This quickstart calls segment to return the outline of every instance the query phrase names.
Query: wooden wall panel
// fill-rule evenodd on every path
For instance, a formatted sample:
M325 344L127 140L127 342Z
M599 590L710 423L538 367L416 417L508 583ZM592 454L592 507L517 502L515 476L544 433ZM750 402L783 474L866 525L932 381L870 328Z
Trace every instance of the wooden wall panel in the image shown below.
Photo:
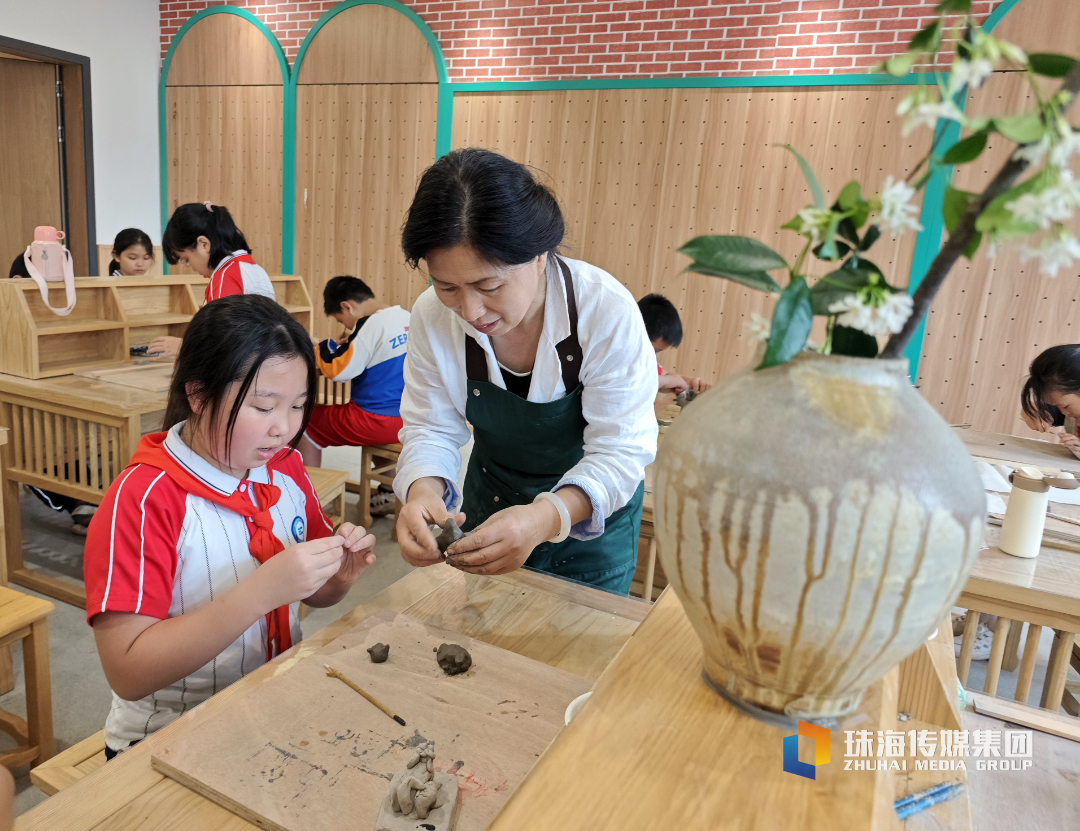
M62 76L64 92L65 152L68 191L67 196L70 237L67 242L72 256L75 275L88 275L92 248L96 242L89 239L87 223L87 186L84 129L84 113L82 91L82 67L76 63L62 66Z
M1037 260L1024 261L1021 244L1001 246L992 259L985 243L972 262L962 259L948 277L931 310L919 370L919 386L924 395L950 423L970 423L977 429L1024 436L1034 435L1019 418L1019 394L1031 360L1044 349L1055 344L1080 342L1078 269L1062 269L1054 279L1040 273ZM1016 112L1036 104L1021 73L997 73L968 102L968 112L976 116ZM1004 162L1014 146L996 135L978 161L955 169L954 186L971 191L981 191ZM1074 234L1080 235L1080 217L1071 224ZM1017 10L1027 10L1034 0L1027 0Z
M310 45L302 63L298 83L303 84L404 83L437 83L438 79L433 55L422 32L407 17L391 8L377 5L364 5L350 8L336 15L317 35Z
M182 38L174 53L166 82L168 86L270 85L284 85L281 70L273 45L258 28L245 18L231 14L215 14L198 21Z
M2 58L0 62L0 217L0 279L6 279L11 263L33 239L34 227L41 225L62 226L59 154L55 89L55 66L51 64Z
M699 233L735 233L755 236L793 260L802 238L778 228L812 200L794 158L773 144L792 143L815 167L827 192L834 196L849 179L857 177L870 192L879 189L888 175L902 179L926 151L929 134L901 137L895 110L906 88L834 88L737 90L645 90L459 94L455 98L454 147L485 146L544 171L559 198L568 221L567 255L590 261L615 275L639 298L648 292L662 292L678 306L684 325L684 344L661 355L665 368L716 380L744 366L755 351L742 326L753 311L769 315L775 299L721 280L680 273L688 262L676 249ZM916 235L908 234L895 242L885 237L870 253L896 285L906 285ZM813 274L825 274L824 264L816 264Z
M281 273L283 86L209 86L205 87L171 87L167 90L168 194L170 211L182 203L210 201L227 206L252 247L255 260L271 274Z
M421 173L434 161L437 87L430 84L304 85L298 88L297 204L296 271L305 276L315 308L315 336L330 336L329 319L321 314L323 285L332 277L347 273L365 280L382 300L408 309L427 285L423 275L406 267L400 247L400 229Z
M1080 4L1074 0L1022 0L1004 18L994 31L994 36L1016 44L1030 52L1046 52L1080 56Z

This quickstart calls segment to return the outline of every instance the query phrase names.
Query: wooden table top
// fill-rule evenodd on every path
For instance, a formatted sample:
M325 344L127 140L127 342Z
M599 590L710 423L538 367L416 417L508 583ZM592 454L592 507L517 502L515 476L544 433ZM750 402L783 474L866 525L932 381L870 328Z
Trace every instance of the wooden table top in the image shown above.
M150 413L166 409L167 393L152 393L112 383L92 380L81 376L69 375L34 380L0 373L0 393L25 396L30 399L75 409L90 410L106 415L123 418Z
M151 769L151 753L191 726L202 722L242 695L379 611L387 608L595 680L628 640L649 608L642 600L612 595L546 575L520 571L494 578L467 575L443 564L414 571L373 598L136 746L17 819L18 831L88 831L92 829L173 831L190 830L244 831L257 827Z
M994 462L1000 462L1013 467L1024 465L1034 466L1043 469L1058 469L1080 474L1080 460L1073 453L1063 446L1052 442L1000 434L976 431L969 428L953 428L972 456Z

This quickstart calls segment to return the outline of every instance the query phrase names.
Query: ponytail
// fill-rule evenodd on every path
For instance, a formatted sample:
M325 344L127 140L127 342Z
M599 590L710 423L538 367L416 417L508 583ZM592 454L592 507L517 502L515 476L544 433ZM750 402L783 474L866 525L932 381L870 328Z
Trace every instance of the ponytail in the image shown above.
M205 203L190 203L179 206L172 215L163 234L162 246L167 263L176 265L185 251L194 248L200 236L208 238L210 245L209 266L214 269L233 251L244 250L251 254L251 249L242 233L236 226L227 207Z

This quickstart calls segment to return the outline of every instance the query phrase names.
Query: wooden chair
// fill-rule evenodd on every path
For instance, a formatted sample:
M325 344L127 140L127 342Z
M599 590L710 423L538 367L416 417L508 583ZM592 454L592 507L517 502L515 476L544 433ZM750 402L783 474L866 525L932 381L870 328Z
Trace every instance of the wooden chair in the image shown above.
M350 481L346 483L346 491L358 494L358 524L368 530L371 525L370 500L379 484L392 487L393 477L390 472L395 471L402 446L398 443L366 447L362 447L361 472L360 482ZM395 516L402 506L395 498Z
M103 731L99 731L32 769L30 775L32 783L48 796L52 796L105 764L105 744Z
M18 640L22 640L25 675L27 716L25 720L9 712L0 710L0 730L11 736L16 742L16 749L0 754L0 763L12 769L26 764L36 765L51 758L55 751L52 711L47 618L55 608L52 603L0 586L0 646L5 647Z

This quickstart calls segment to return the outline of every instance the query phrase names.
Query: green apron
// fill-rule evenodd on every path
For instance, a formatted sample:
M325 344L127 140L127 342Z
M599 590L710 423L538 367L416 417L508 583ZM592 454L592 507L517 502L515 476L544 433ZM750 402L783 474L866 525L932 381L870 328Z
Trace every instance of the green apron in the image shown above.
M577 310L571 275L565 263L557 259L565 282L571 334L557 346L567 396L548 403L530 402L489 382L487 355L475 339L466 335L466 364L468 383L466 418L474 428L474 445L465 477L462 509L466 515L465 530L471 530L508 506L530 504L538 493L551 490L584 455L584 430L587 423L582 412L581 396L583 387L578 378L583 353L577 335ZM621 594L627 594L635 572L644 490L642 482L627 505L607 517L603 535L587 541L569 538L558 544L546 542L533 549L524 566Z

